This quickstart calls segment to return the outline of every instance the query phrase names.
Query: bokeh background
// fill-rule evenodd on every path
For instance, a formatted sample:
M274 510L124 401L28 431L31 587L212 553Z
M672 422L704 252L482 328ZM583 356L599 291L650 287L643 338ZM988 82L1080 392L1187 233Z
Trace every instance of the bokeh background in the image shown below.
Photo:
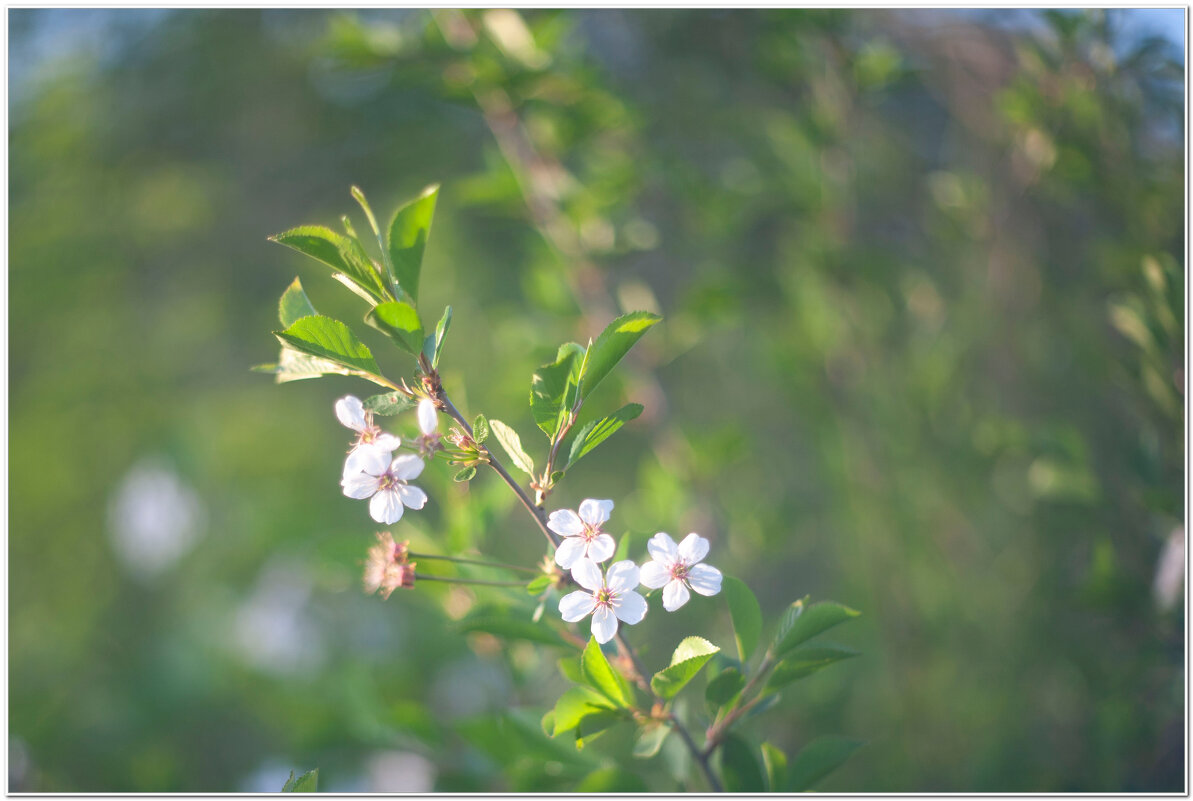
M713 563L753 585L770 620L795 597L833 598L865 613L836 638L865 655L798 684L746 731L793 751L818 734L847 734L868 744L821 786L833 791L1176 791L1184 788L1184 108L1182 11L475 11L11 10L9 14L9 789L53 791L274 791L293 769L320 768L322 790L563 790L620 756L619 744L600 741L581 755L535 735L538 717L565 686L536 646L455 632L460 615L506 596L425 586L382 602L359 591L359 564L375 530L362 505L339 495L338 472L348 433L332 417L333 399L370 386L342 377L277 386L248 367L275 359L276 298L297 274L321 312L357 322L361 307L317 264L265 240L281 229L357 213L347 188L358 183L382 215L432 181L443 188L423 275L423 306L456 309L443 374L461 406L511 423L536 455L543 449L525 404L530 373L564 341L588 337L623 309L656 309L665 316L595 400L604 406L639 400L648 412L576 467L552 503L613 497L618 531L700 531L713 541ZM399 527L421 547L463 549L532 564L542 543L492 475L459 487L439 463L422 480L434 501ZM648 664L663 666L681 625L727 644L727 613L716 599L635 630ZM654 790L700 789L672 742L631 781ZM393 376L412 367L358 325Z

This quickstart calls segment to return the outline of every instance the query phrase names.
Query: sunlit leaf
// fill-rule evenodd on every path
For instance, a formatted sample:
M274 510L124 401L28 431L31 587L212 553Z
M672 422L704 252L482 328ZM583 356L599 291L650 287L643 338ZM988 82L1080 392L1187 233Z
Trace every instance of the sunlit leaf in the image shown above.
M783 624L780 628L781 636L776 638L774 652L776 656L781 657L791 650L805 641L841 623L858 616L859 612L834 602L820 602L804 608L801 600L788 610L788 616L796 609L796 605L803 609L801 613L797 611L789 621L786 614Z
M508 455L515 466L532 477L534 477L534 463L528 454L523 450L520 438L514 430L500 420L492 419L490 425L491 432Z
M279 320L284 328L288 327L303 317L316 315L317 313L302 287L300 279L296 277L281 296L279 303Z
M401 301L389 301L378 305L365 314L365 322L386 334L398 345L411 354L418 355L422 349L424 338L421 320L415 308L409 304Z
M395 213L388 228L388 251L398 283L415 303L418 299L422 259L432 224L438 193L438 185L432 185L423 190L419 197L403 205Z
M412 408L416 405L414 399L402 392L395 391L371 396L362 401L364 408L375 415L384 416L393 416Z
M626 314L613 320L588 348L588 362L584 375L580 392L581 396L586 398L619 362L648 329L663 319L658 315L643 310Z
M321 315L314 315L299 319L284 331L274 333L282 343L306 354L331 361L353 369L378 374L379 370L370 351L352 332L344 323Z
M285 783L281 791L285 793L313 793L317 792L318 777L318 769L316 768L295 779L293 770L290 774L289 778Z
M580 430L573 441L565 470L570 469L573 464L600 444L622 427L625 423L638 417L643 412L643 405L631 402L612 414L597 421L590 422Z
M660 697L666 699L673 698L704 666L713 655L721 650L701 637L686 637L675 650L669 667L654 674L651 680L651 689Z
M564 414L570 407L571 396L568 389L574 393L575 386L569 380L574 374L574 370L578 359L583 360L583 349L573 343L567 343L559 348L555 361L540 367L533 373L530 396L530 405L536 424L549 437L553 438L560 427Z
M336 271L347 276L375 302L383 301L389 297L379 274L361 245L355 238L342 235L322 226L301 226L276 235L270 239L307 255L331 267Z
M598 691L615 705L621 707L629 707L633 705L633 695L628 681L610 665L595 638L590 639L581 657L582 674L587 684Z

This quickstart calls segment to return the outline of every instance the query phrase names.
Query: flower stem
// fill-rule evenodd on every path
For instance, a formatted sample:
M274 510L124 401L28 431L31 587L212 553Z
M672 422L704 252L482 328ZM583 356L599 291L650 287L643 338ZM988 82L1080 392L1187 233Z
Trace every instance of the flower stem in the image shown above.
M491 586L501 586L506 587L519 586L523 586L522 582L496 581L492 581L441 576L433 576L415 572L415 580L430 581L437 581L451 583Z
M515 571L533 573L540 573L537 569L503 563L493 562L482 560L431 554L414 553L409 553L409 558L424 560L438 560L478 565Z

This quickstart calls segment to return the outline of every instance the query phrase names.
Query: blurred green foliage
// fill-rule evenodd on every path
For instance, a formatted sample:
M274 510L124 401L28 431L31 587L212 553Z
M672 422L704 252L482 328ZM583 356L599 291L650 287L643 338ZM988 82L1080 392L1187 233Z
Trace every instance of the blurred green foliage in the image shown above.
M574 469L551 503L615 498L614 524L638 537L696 530L713 541L713 563L753 586L769 621L796 595L831 596L865 613L840 639L863 655L792 686L776 710L745 725L790 754L824 733L868 742L822 789L842 791L1180 791L1184 774L1184 611L1157 604L1152 582L1170 535L1183 518L1183 55L1161 40L1123 37L1132 12L1031 12L1028 27L943 12L741 11L85 11L16 9L10 13L9 528L10 789L53 791L267 791L317 765L323 790L699 789L672 737L635 775L611 768L632 746L608 737L581 751L543 737L538 720L565 685L543 647L460 633L456 619L504 597L422 585L382 603L359 592L359 566L375 527L336 485L347 434L331 415L334 398L369 387L348 377L275 386L248 366L275 358L276 298L298 273L320 312L355 321L357 301L303 258L265 240L301 223L330 225L355 209L346 187L358 183L384 213L432 181L443 185L419 291L423 306L456 309L441 368L461 408L504 420L541 450L525 401L531 373L566 339L586 340L623 309L656 309L666 318L598 392L600 409L640 401L646 412ZM463 486L439 463L425 473L431 504L398 527L418 551L451 548L533 564L543 545L490 474ZM659 670L681 635L692 631L733 650L722 598L642 623L643 659ZM392 349L373 347L390 375L410 370Z

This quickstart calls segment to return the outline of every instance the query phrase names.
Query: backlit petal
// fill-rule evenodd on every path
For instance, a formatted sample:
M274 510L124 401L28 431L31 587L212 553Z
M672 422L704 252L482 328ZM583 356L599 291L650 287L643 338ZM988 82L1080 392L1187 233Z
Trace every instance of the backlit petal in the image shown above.
M602 562L612 557L616 550L616 543L610 535L606 534L601 534L588 544L587 556L595 562Z
M678 546L678 552L686 564L691 565L701 561L707 554L709 550L709 541L695 533L691 533L684 538Z
M596 601L591 593L576 591L563 597L559 603L559 610L563 620L567 622L576 622L591 613L595 607Z
M358 445L349 454L344 463L344 477L357 473L362 472L375 476L382 476L390 465L390 453L372 444L363 443Z
M578 558L572 565L570 569L574 580L583 587L594 592L600 590L604 585L600 570L594 562L586 558Z
M610 566L607 573L606 584L609 589L615 592L622 592L636 588L640 584L639 567L631 560L622 560Z
M645 617L648 607L645 598L635 591L628 591L617 596L613 603L616 616L628 624L637 624Z
M350 476L346 476L342 481L343 494L348 497L356 499L363 499L374 495L377 491L380 483L377 477L364 473L359 472Z
M691 567L688 573L687 579L693 590L702 595L709 596L719 593L721 589L722 574L717 568L704 564L699 564Z
M421 431L424 435L429 435L435 433L438 428L437 415L434 401L424 397L420 402L418 406L417 413L418 424Z
M614 505L612 500L585 499L580 505L578 510L580 518L594 528L601 526L609 519Z
M611 609L607 607L601 607L594 612L591 627L592 633L598 643L602 644L606 643L614 637L618 628L617 618Z
M583 540L577 537L565 537L556 550L554 558L557 564L565 570L570 569L574 563L584 555L584 544Z
M670 612L675 611L684 605L690 598L690 594L687 588L681 580L670 580L664 588L662 597L664 608Z
M648 541L647 547L652 558L668 567L674 564L678 557L677 546L668 534L659 532Z
M663 587L670 579L670 573L667 567L656 561L651 560L641 566L640 571L640 578L641 584L649 588L654 589Z
M337 400L335 404L335 414L342 425L359 432L366 428L365 413L362 402L359 398L350 395Z
M396 523L401 519L403 512L403 506L398 494L392 489L386 489L377 492L372 498L369 505L371 517L377 522L389 525Z
M383 432L371 443L373 448L385 452L387 457L400 447L401 443L401 439L395 435Z
M391 466L391 470L394 476L402 480L408 481L417 478L423 470L425 465L421 458L412 454L403 454L394 459Z
M552 512L549 516L547 525L550 530L562 536L579 535L583 530L583 522L572 510L562 509Z
M420 488L416 486L407 484L399 484L395 488L403 504L407 507L416 510L422 509L428 499L426 493Z

